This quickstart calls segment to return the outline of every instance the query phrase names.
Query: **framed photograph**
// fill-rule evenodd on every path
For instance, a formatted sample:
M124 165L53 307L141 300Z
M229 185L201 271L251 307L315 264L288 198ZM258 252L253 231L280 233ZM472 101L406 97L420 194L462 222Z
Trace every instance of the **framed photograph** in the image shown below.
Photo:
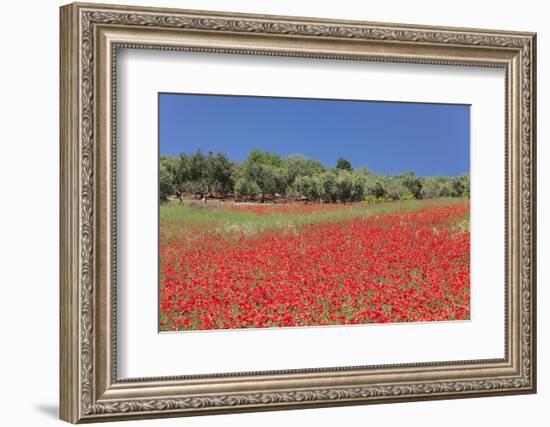
M61 161L60 418L71 423L252 411L530 393L536 392L536 329L535 34L531 33L89 4L70 4L61 8L61 63L60 106Z

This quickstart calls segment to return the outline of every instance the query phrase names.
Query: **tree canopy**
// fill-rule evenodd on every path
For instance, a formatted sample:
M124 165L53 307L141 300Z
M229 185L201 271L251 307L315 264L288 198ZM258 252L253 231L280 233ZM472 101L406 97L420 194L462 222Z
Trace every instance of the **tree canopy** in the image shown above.
M350 161L344 158L339 158L337 161L336 168L342 170L352 171L353 169Z
M350 161L342 157L338 159L335 168L327 167L318 160L298 155L283 157L277 154L254 149L242 163L231 161L225 154L209 152L205 154L200 150L194 153L182 153L179 157L167 156L161 157L159 169L159 182L160 200L166 200L171 194L194 193L206 198L215 194L223 197L233 195L239 198L259 200L264 201L268 198L285 197L305 200L309 202L336 203L432 198L441 197L470 197L470 178L468 173L457 177L419 177L412 171L395 175L375 174L364 168L354 170Z

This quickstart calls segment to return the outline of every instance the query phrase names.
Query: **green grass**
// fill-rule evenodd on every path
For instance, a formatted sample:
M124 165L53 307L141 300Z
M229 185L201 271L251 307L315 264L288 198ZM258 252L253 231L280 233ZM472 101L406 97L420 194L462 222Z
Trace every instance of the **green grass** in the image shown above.
M405 211L412 211L429 207L453 204L464 203L466 199L454 198L442 198L438 199L399 201L378 204L358 203L351 205L346 205L346 209L327 211L319 211L311 213L273 213L265 215L258 215L252 212L240 211L233 211L225 209L223 204L211 208L203 209L194 208L187 205L174 202L161 205L160 210L160 217L163 227L169 228L176 227L182 223L193 224L208 223L212 225L209 230L217 232L227 232L240 231L247 235L254 234L267 229L284 228L290 229L309 224L323 222L338 222L360 217L366 217L378 214L388 214Z

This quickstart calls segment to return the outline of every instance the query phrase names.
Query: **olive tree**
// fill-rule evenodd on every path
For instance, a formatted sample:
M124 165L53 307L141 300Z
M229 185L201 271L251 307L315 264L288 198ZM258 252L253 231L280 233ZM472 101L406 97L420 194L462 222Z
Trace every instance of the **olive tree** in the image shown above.
M293 184L291 192L296 196L306 198L306 203L310 201L318 201L322 194L322 188L321 181L318 176L298 176L295 180Z
M174 190L174 176L167 165L161 161L159 169L159 196L161 201L165 201L169 198L167 197L172 194Z
M336 168L336 169L343 170L352 171L353 169L351 163L348 159L340 157L337 161Z

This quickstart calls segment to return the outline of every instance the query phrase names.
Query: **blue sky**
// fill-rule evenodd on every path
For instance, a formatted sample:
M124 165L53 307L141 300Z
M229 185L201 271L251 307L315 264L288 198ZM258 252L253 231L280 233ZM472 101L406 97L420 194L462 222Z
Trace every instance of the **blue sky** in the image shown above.
M420 176L446 175L455 176L470 171L470 106L463 105L332 100L180 94L159 94L160 156L194 152L200 148L204 151L223 152L232 160L243 161L254 147L282 155L299 154L322 161L327 166L334 167L339 156L350 160L354 168L365 167L374 172L390 174L413 171Z

